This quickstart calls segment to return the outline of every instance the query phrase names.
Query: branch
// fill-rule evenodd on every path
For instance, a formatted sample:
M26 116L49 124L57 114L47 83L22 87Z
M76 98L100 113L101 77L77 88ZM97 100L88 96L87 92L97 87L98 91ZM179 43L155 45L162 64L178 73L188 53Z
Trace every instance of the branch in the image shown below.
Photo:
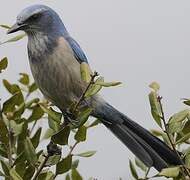
M45 158L40 165L35 175L34 176L33 180L37 180L38 177L45 166L45 165L48 160L50 156L49 154L46 156L44 156Z
M10 125L10 121L9 120L8 127L8 143L7 148L8 154L9 166L12 167L13 163L12 152L13 154L13 147L12 147L14 139L14 133Z
M78 144L80 142L75 142L73 146L71 146L71 148L68 154L68 156L71 155L74 149Z
M73 109L73 112L75 112L80 104L85 98L85 95L88 90L93 83L94 85L94 81L95 79L98 75L98 74L95 70L94 74L91 75L91 79L89 83L81 96Z
M158 100L161 110L161 119L162 119L164 124L165 132L166 133L172 147L172 148L180 160L181 163L184 170L189 178L190 178L190 173L184 162L181 157L178 151L176 150L175 145L173 142L173 141L169 133L168 126L166 122L165 116L161 100L162 100L162 97L160 96L158 96ZM187 177L183 174L185 178Z
M45 158L41 163L35 175L34 174L34 178L31 180L37 180L39 175L40 175L40 174L44 167L46 167L46 162L48 161L49 157L55 155L55 154L60 155L61 155L61 148L60 148L55 144L51 141L50 142L47 146L47 149L48 155L43 157L45 157Z
M148 175L150 171L150 167L149 166L147 170L146 170L144 179L146 180L150 179L148 177Z

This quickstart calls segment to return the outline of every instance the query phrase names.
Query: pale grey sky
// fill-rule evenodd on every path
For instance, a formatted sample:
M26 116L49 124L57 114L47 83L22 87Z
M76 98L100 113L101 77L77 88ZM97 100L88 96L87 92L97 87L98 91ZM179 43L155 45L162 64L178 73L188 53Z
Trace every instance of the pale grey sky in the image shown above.
M81 45L89 59L91 66L108 80L118 80L123 82L122 86L110 89L105 89L102 93L106 99L120 110L142 125L147 128L158 128L151 117L147 95L149 91L148 84L153 81L159 82L161 86L161 93L164 98L164 107L167 115L186 108L180 101L180 98L186 97L190 97L189 72L190 65L189 61L190 57L190 0L184 0L180 1L176 0L97 0L92 1L86 0L59 0L55 1L45 0L6 0L1 4L0 11L0 24L13 24L17 15L21 9L32 4L44 4L48 5L58 12L62 18L68 30ZM123 145L105 128L102 126L93 130L89 134L89 140L87 144L81 145L80 150L95 149L99 152L92 158L82 160L80 168L82 175L95 177L99 180L117 180L120 176L124 179L132 179L129 173L128 164L128 159L133 157L127 148ZM5 78L15 81L18 77L18 72L30 72L27 56L26 39L17 43L5 45L0 48L0 58L7 55L9 59L9 67L6 72L1 75L0 79ZM4 30L0 28L0 41L5 40L7 37ZM7 96L3 88L0 87L0 96Z

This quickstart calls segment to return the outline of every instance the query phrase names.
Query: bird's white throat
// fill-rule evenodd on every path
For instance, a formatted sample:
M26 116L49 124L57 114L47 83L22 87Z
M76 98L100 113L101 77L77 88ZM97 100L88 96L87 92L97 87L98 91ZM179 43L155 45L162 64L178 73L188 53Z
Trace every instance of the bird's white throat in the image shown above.
M33 33L28 36L28 48L30 52L33 56L38 56L40 54L44 54L48 47L47 48L48 44L48 36L40 32L36 33Z

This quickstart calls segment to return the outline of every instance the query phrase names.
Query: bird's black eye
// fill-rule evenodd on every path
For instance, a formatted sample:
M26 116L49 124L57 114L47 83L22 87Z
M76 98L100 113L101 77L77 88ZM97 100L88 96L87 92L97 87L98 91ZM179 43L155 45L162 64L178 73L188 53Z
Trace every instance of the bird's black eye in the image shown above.
M33 21L39 18L40 16L40 14L35 14L33 15L27 20L32 21Z

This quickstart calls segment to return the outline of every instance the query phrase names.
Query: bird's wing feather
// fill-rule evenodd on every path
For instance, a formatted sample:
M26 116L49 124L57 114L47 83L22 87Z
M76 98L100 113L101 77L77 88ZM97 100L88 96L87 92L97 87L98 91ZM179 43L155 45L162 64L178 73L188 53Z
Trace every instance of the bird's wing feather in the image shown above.
M88 63L88 62L87 58L85 54L78 43L71 37L69 36L65 38L67 42L68 42L71 48L72 49L76 59L79 63L84 63L82 62Z

